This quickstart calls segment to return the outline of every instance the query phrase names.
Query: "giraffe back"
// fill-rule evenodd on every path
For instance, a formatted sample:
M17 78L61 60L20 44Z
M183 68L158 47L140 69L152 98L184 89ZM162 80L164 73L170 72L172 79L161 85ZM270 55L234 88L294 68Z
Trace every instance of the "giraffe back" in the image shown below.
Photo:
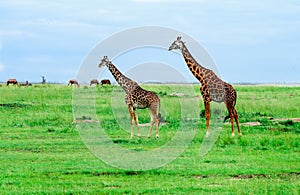
M142 89L139 85L138 87L126 94L125 100L128 105L130 104L134 106L134 108L144 109L144 108L156 106L156 107L158 106L160 101L158 97L154 92Z

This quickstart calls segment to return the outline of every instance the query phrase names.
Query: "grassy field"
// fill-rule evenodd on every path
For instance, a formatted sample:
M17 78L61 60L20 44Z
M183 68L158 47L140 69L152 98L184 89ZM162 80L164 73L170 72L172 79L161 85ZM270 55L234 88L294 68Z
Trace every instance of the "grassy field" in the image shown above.
M149 126L141 127L143 137L129 140L130 132L129 117L127 109L123 99L124 95L120 87L86 87L74 88L61 85L35 85L31 87L0 87L1 96L0 101L0 194L148 194L152 193L177 194L300 194L300 123L291 119L300 117L300 87L260 86L234 86L238 94L237 106L243 137L230 138L231 132L229 123L220 123L227 113L224 104L212 103L212 132L216 123L222 128L215 143L206 155L200 156L199 151L205 135L205 120L202 116L203 105L199 90L199 84L188 87L184 85L145 85L144 88L155 91L161 99L161 112L167 124L160 126L160 138L155 140L153 132L151 139L146 138ZM100 126L113 144L129 151L141 152L154 151L170 142L175 135L182 130L197 132L186 149L177 158L161 167L144 171L139 171L134 168L127 170L117 168L100 160L83 139L85 135L81 129L82 125L86 125L90 127L94 125ZM148 110L138 110L140 124L149 123ZM90 97L92 105L91 113L96 116L83 115L89 108L86 99L81 99L75 94L82 94L81 98ZM259 126L246 126L246 122L260 122ZM180 97L169 95L173 93L182 93ZM119 158L116 154L112 153L111 158ZM102 145L103 153L105 153L105 145Z

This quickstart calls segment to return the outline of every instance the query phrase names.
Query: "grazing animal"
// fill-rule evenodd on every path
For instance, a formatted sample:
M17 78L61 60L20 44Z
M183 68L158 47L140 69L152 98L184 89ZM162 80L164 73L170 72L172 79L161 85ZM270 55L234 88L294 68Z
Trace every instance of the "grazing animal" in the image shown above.
M229 84L223 81L211 70L204 67L197 62L193 57L187 48L185 44L181 39L181 37L177 37L177 39L173 42L169 48L169 51L176 49L180 50L187 65L190 70L194 76L198 79L201 84L200 91L203 97L205 109L206 123L206 137L209 137L210 107L210 101L214 101L219 103L224 102L228 110L231 123L232 137L234 137L234 118L236 123L238 130L239 135L242 136L238 120L238 114L235 108L237 95L233 87Z
M7 86L11 84L16 85L18 85L18 83L16 79L8 79L7 82Z
M90 86L93 84L98 85L99 83L97 79L92 79L90 82Z
M20 86L32 86L32 84L27 81L25 83L21 83Z
M74 84L78 86L79 88L79 84L77 80L73 79L70 79L72 80L69 80L68 86L71 85L72 86Z
M108 84L106 85L111 85L111 84L110 80L106 79L102 80L101 81L101 85Z
M99 65L99 69L100 68L106 65L116 80L126 93L125 97L125 101L128 106L128 108L130 115L131 135L130 139L134 136L134 132L133 121L135 121L136 126L138 130L138 137L140 137L140 128L138 125L138 118L136 114L136 109L143 109L148 108L151 119L149 132L147 137L150 138L152 130L154 124L156 124L156 138L160 137L159 136L159 126L161 115L157 112L160 105L160 100L157 95L153 92L142 89L136 82L125 76L119 71L113 63L109 60L107 56L104 56Z

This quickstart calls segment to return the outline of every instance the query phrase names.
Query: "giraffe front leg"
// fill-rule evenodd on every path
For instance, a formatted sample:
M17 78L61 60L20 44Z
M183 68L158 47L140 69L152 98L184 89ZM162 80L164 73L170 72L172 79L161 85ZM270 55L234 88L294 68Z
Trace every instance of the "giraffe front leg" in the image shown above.
M138 121L138 116L137 116L135 108L133 108L133 112L134 116L133 114L134 119L138 132L138 138L140 138L140 129Z
M134 115L133 109L132 105L128 105L129 115L130 113L130 119L131 133L130 139L132 139L134 135L133 121Z
M206 118L206 136L204 137L208 138L210 135L209 129L210 119L210 101L209 97L204 97L205 114Z

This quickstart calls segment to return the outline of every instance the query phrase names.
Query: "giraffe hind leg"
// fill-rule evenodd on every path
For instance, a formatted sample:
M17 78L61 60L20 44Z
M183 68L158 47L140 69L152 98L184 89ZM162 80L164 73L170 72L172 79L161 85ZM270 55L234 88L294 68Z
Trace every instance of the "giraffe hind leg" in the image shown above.
M234 131L234 117L233 113L230 113L230 119L232 134L231 132L231 137L234 137L235 136Z
M231 104L227 102L228 103L225 103L228 110L230 119L231 127L231 137L234 137L235 136L234 131L234 116L235 118L234 113L234 106L233 108ZM224 120L225 122L225 119Z
M239 136L243 136L242 135L239 124L238 118L238 114L235 108L234 109L234 113L233 111L235 120L238 130L238 132Z
M151 136L152 131L154 123L156 124L156 138L160 137L159 136L158 125L159 127L159 119L156 113L157 112L156 109L149 107L149 113L151 118L150 127L148 135L148 138L152 137Z

